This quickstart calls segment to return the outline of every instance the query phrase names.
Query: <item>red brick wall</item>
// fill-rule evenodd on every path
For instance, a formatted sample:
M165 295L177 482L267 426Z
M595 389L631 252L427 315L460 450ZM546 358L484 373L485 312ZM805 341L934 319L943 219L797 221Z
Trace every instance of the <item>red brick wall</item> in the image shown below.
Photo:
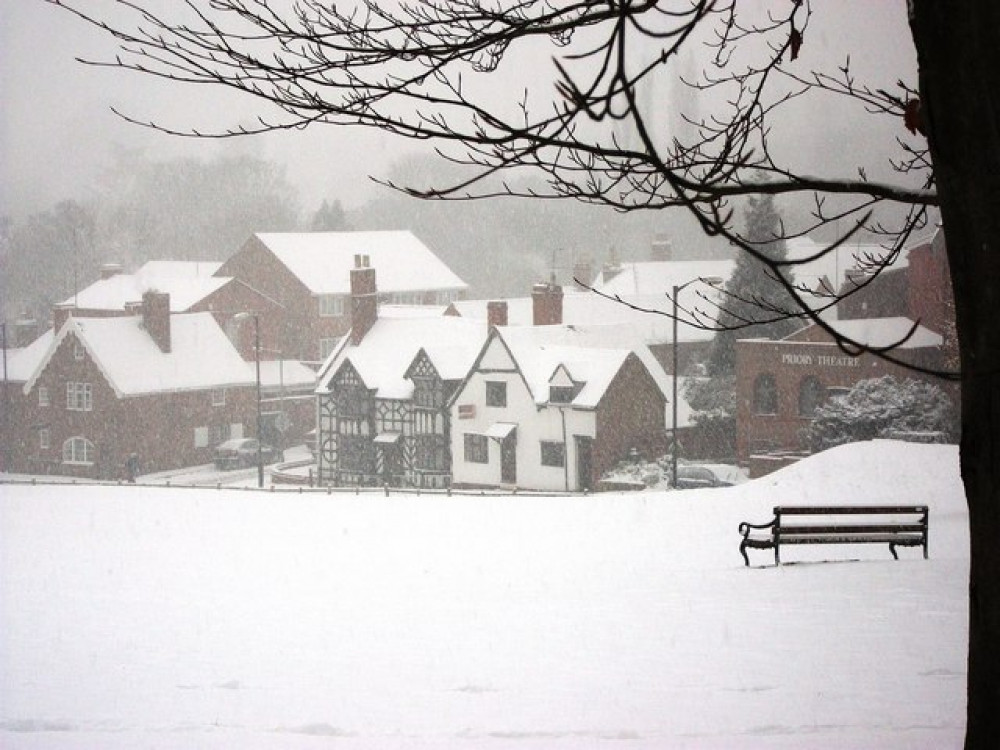
M870 355L851 357L843 353L831 342L738 341L736 350L737 424L737 453L740 464L747 465L751 453L761 450L780 451L804 451L808 449L802 432L811 420L799 414L799 397L801 385L808 377L815 377L826 388L849 388L861 380L890 375L898 378L921 377L916 373ZM773 374L777 387L778 405L775 414L755 414L753 409L754 387L758 377L765 373ZM939 366L940 354L938 350L926 349L898 353L923 366L934 367Z
M666 399L636 355L632 354L628 357L598 406L592 460L594 483L605 472L628 455L630 449L635 448L645 458L655 458L666 450L666 422L665 415Z
M195 448L195 428L242 423L244 435L253 435L255 430L256 396L254 386L227 389L225 406L213 406L211 390L119 398L88 355L81 362L74 358L74 337L68 336L62 343L29 393L25 396L14 427L15 446L11 469L18 472L63 474L108 479L122 478L125 457L134 452L139 455L143 473L211 462L212 446ZM62 464L62 449L64 441L77 436L86 437L95 447L95 463L88 466ZM72 411L67 409L66 383L71 381L90 383L92 388L92 411ZM48 387L50 404L47 408L38 406L39 387ZM49 430L49 449L40 448L39 431L43 426Z
M299 279L293 274L255 237L251 237L240 250L226 261L216 275L221 276L232 276L280 303L279 320L262 322L262 338L266 328L268 342L272 334L283 339L285 343L265 347L283 350L288 358L316 360L320 357L319 342L321 338L332 338L344 335L350 327L349 316L335 317L320 317L317 299Z

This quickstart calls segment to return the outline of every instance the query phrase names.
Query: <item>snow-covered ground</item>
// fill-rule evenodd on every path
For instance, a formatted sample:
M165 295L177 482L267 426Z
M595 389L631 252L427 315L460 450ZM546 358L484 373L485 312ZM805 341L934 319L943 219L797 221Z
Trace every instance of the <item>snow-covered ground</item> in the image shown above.
M0 486L0 747L6 748L776 748L958 748L964 730L966 625L967 520L954 447L878 441L835 449L764 478L732 488L571 498L307 495L154 487ZM775 503L929 503L931 559L905 548L896 563L885 548L790 548L782 558L802 563L773 568L771 553L757 551L748 570L737 551L740 520L767 521Z

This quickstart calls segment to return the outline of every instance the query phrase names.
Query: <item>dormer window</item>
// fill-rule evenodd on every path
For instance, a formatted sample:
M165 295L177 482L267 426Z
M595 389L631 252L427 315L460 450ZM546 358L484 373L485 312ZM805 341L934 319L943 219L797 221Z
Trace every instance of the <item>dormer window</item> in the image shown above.
M551 385L549 391L549 399L550 403L554 403L567 404L572 402L576 394L576 388L573 386L561 386Z

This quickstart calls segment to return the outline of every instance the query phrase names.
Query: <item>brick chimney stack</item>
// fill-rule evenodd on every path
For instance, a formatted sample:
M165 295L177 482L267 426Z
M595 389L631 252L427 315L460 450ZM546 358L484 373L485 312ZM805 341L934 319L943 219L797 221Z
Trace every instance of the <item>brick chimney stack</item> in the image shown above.
M354 255L355 266L350 273L351 301L351 322L350 341L352 345L358 345L377 320L378 314L378 298L375 269L370 266L370 260L368 255Z
M36 320L25 310L17 319L14 324L15 332L14 339L14 346L19 348L27 346L35 340L38 336L38 325Z
M669 261L673 260L672 244L667 234L657 234L651 244L650 253L650 259L653 261Z
M579 289L583 289L588 288L594 282L594 269L592 260L588 258L576 261L573 268L573 276L575 284Z
M163 353L169 353L171 349L170 296L166 293L149 290L143 294L142 303L142 325Z
M69 304L64 305L55 305L53 308L53 330L57 335L67 320L72 316L76 309L75 305Z
M562 287L554 283L555 282L534 284L532 291L533 324L537 326L546 325L558 325L562 324L563 304L563 292Z
M99 270L100 279L105 280L119 274L123 273L123 268L121 264L114 262L110 262L102 265Z
M498 326L508 326L508 303L505 301L489 301L487 304L487 322L489 327Z

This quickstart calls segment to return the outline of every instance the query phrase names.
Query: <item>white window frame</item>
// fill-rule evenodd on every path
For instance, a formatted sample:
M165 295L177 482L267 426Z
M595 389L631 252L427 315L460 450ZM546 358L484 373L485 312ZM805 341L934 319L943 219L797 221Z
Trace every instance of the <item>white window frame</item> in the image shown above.
M224 388L213 388L211 392L211 402L213 407L226 406L226 389Z
M93 397L92 384L83 382L68 381L67 384L67 410L74 411L93 411Z
M79 340L74 339L73 347L73 352L74 360L78 361L82 361L85 357L85 348Z
M320 294L318 297L318 308L320 317L343 317L346 313L345 296L332 294Z
M50 406L50 398L48 386L39 386L38 391L38 406L44 408Z
M62 451L64 464L79 465L93 465L94 459L95 447L93 443L83 436L75 436L64 441ZM82 448L82 456L77 454Z
M39 428L39 449L46 450L50 448L51 437L49 428Z

